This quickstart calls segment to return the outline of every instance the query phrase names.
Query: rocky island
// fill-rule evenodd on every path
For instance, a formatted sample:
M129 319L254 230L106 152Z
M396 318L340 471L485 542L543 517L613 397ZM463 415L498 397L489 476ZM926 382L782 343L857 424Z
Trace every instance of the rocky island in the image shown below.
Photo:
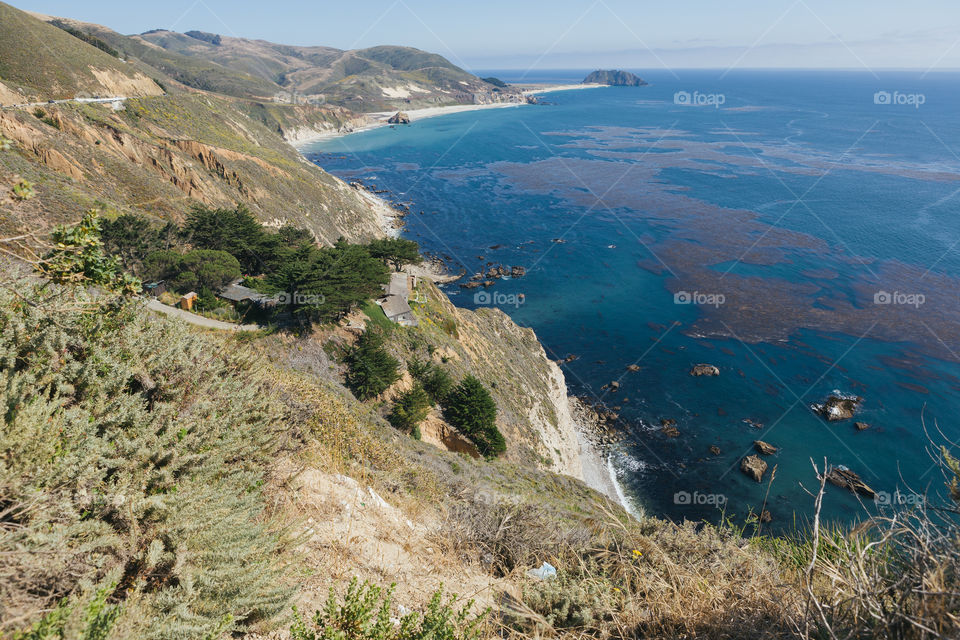
M626 71L618 70L598 70L588 75L584 80L582 84L599 84L613 86L620 86L633 87L646 86L648 83L634 74Z

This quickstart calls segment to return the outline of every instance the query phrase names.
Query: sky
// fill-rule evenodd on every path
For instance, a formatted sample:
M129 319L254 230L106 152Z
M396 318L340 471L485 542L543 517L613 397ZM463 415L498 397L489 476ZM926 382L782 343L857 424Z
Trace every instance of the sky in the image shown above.
M653 2L640 0L482 0L476 3L453 0L167 0L160 2L114 0L12 0L21 9L98 23L130 35L157 28L184 31L193 29L295 45L323 45L346 49L388 44L412 46L439 53L468 70L499 69L580 69L610 66L631 69L787 67L869 69L914 68L926 71L960 69L960 1L950 0L673 0Z

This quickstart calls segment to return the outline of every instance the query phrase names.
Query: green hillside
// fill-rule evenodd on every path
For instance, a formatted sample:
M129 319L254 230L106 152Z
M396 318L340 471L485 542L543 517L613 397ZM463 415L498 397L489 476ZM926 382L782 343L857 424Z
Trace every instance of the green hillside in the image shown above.
M35 101L70 98L82 93L90 94L138 96L159 94L163 91L150 77L122 61L61 29L41 21L7 4L0 2L0 80L9 88Z

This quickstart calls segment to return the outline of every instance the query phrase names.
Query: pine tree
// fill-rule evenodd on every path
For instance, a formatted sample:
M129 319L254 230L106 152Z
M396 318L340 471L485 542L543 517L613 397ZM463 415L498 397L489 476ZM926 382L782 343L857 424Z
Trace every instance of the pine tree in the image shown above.
M479 380L473 376L467 376L444 400L443 413L445 420L469 437L475 443L482 454L488 457L497 457L506 451L506 441L496 425L497 407L489 392Z
M379 395L399 379L399 362L384 349L384 338L378 331L369 330L361 336L353 349L347 354L346 361L348 372L346 378L347 384L359 400L366 400Z
M387 418L388 422L396 428L407 433L413 434L418 426L426 417L433 403L421 384L416 382L411 389L400 396Z

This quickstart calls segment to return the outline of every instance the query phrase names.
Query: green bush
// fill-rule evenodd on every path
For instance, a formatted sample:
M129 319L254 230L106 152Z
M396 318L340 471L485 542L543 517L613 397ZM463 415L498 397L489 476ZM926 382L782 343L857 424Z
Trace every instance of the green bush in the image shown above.
M361 584L354 577L342 602L336 598L332 589L324 609L315 613L311 621L306 623L294 609L294 623L291 628L291 640L477 640L481 634L481 628L486 612L478 616L471 616L472 600L467 602L462 608L456 609L457 596L451 596L445 604L442 589L434 593L424 615L416 612L404 615L396 626L391 619L392 597L395 585L385 591L366 582Z
M555 579L533 582L524 588L522 599L525 605L538 614L554 629L577 629L583 631L598 631L603 628L603 623L611 620L620 603L614 585L598 570L595 575L576 576L561 570Z
M7 151L14 147L14 141L5 137L0 134L0 151Z
M19 201L24 201L32 199L36 194L33 182L25 180L19 180L12 188L12 194L14 198Z
M96 285L121 294L138 294L141 288L139 280L122 271L118 259L106 253L99 235L100 229L99 219L94 211L88 211L77 225L70 227L60 226L51 233L51 240L56 248L48 253L36 267L39 272L56 284L69 284Z
M433 404L442 404L454 387L454 381L447 371L431 362L423 362L414 359L408 366L411 375L422 385Z
M383 334L374 330L368 330L358 339L357 343L348 353L345 360L348 370L345 383L359 400L366 400L381 394L399 379L399 362L385 350Z
M497 457L506 451L506 441L496 425L497 407L489 392L477 378L468 375L443 401L443 414L446 421L466 435L477 445L479 451L486 457Z
M15 288L19 296L0 289L0 403L5 412L0 427L0 490L5 526L0 527L0 597L7 620L25 615L23 628L35 623L29 612L51 611L65 598L75 599L93 585L117 580L108 602L124 607L116 624L135 638L201 638L224 630L241 631L286 609L290 593L282 566L278 565L280 538L267 515L261 489L268 464L277 452L286 410L272 400L268 382L258 374L258 360L143 310L139 305L100 306L79 286L70 297L51 297L23 283ZM62 637L51 632L37 637Z
M42 617L29 631L13 633L12 640L49 640L71 638L78 638L78 640L106 640L123 609L118 605L107 604L106 600L117 585L113 584L96 592L92 598L81 598L80 606L65 598L51 611Z
M426 417L432 405L431 399L420 383L415 383L413 387L399 397L387 419L390 424L399 430L412 434L416 432L420 424Z

